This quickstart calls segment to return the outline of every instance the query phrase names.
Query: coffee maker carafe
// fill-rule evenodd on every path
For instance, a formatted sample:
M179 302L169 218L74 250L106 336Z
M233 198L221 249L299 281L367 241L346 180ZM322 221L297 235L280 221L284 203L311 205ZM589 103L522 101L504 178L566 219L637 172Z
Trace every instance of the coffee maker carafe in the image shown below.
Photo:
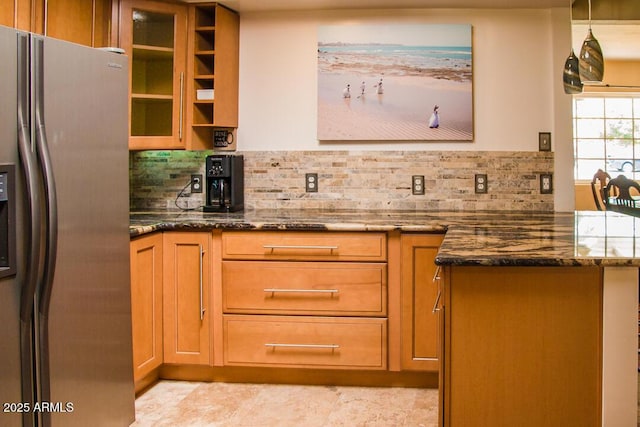
M229 212L242 210L244 201L244 167L242 155L211 155L206 157L206 203L203 209L206 212Z

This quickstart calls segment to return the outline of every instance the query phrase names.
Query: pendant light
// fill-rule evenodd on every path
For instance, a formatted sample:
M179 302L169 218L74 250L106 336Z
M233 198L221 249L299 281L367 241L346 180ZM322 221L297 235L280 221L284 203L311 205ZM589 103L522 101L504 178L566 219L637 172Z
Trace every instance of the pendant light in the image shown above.
M591 27L591 0L588 1L589 13L589 27L587 36L582 45L579 60L579 72L582 83L601 83L603 78L604 70L604 63L602 51L598 41L593 35Z
M579 61L574 52L572 47L570 54L565 63L563 71L563 80L564 92L567 94L574 94L581 93L583 89L583 85L580 78L579 69ZM572 22L572 0L569 1L570 7L570 22Z

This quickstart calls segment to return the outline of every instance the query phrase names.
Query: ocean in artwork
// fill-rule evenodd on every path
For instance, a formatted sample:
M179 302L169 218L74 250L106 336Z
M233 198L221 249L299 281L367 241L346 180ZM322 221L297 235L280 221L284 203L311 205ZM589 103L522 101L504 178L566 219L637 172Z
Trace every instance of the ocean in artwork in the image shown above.
M345 140L410 140L443 141L448 140L469 141L473 139L471 27L467 25L357 26L328 26L319 28L318 50L318 139L322 141Z

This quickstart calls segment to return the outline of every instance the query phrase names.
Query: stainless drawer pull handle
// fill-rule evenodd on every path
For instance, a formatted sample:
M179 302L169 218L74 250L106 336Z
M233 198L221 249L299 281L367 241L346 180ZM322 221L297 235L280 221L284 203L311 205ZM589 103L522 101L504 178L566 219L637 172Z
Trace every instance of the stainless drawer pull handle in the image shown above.
M339 246L316 245L263 245L263 249L269 249L273 250L278 249L293 249L314 250L337 250Z
M438 291L437 296L431 313L435 313L441 310L439 306L438 307L441 296L441 291L440 284L438 283ZM440 272L441 270L441 266L437 266L434 276L432 280L433 283L437 283L441 280Z
M432 313L435 313L441 310L439 307L438 307L441 296L441 290L438 290L438 292L432 311Z
M200 254L199 273L199 277L200 277L199 281L200 289L199 288L200 294L199 296L200 300L200 321L204 320L205 308L204 309L203 296L203 260L205 253L202 246L203 245L199 245Z
M271 288L266 288L262 291L272 293L278 292L283 293L326 293L335 294L340 291L336 289L293 289Z
M336 344L298 344L276 343L266 343L264 346L274 348L280 347L291 348L302 348L323 349L338 349L340 346Z
M184 72L180 72L180 94L179 103L180 101L179 108L179 130L178 128L179 136L179 140L182 141L183 137L183 127L184 105Z
M441 267L442 266L437 266L435 273L433 277L432 282L436 282L436 281L441 279L440 273Z

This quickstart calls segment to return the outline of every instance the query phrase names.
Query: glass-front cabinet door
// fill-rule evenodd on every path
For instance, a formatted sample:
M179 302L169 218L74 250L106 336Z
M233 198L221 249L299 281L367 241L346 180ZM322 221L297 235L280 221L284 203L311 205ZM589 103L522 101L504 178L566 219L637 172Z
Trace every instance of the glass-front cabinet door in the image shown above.
M141 0L123 0L121 4L120 35L120 44L130 59L130 105L129 147L133 150L152 149L175 149L184 148L184 98L187 21L187 9L185 5Z

